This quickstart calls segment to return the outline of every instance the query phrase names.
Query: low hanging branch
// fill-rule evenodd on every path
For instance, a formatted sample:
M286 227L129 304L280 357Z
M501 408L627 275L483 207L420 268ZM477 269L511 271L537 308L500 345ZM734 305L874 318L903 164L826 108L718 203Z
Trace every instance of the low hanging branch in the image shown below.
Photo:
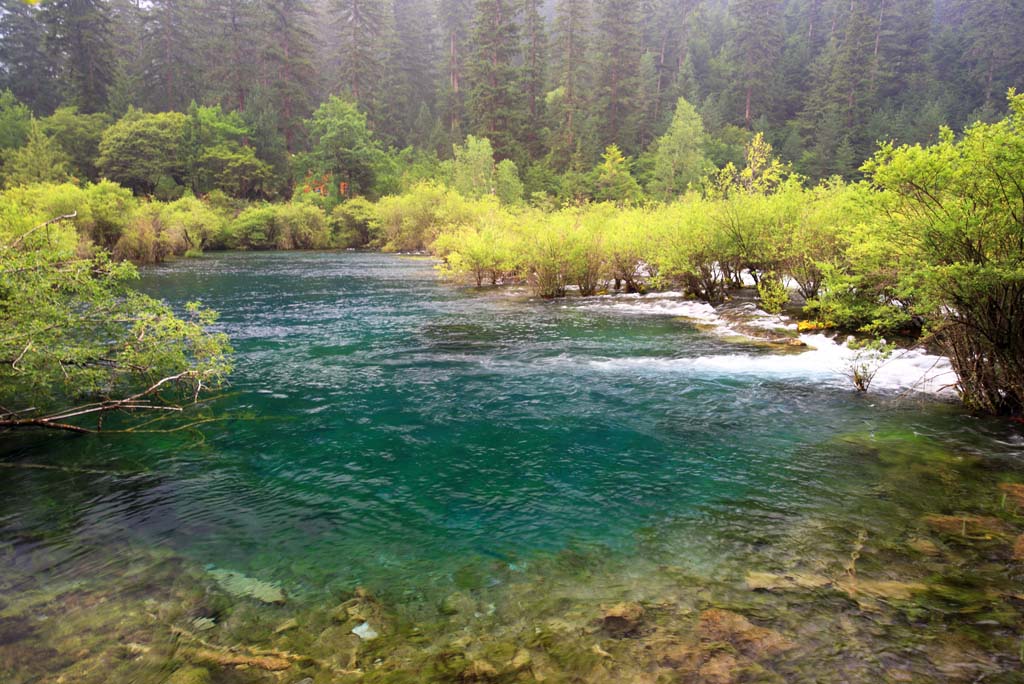
M164 388L190 380L196 380L200 387L202 374L198 371L190 370L160 380L141 392L124 398L83 405L47 415L28 418L17 418L18 412L13 412L0 408L0 428L27 428L36 427L67 431L84 434L93 434L101 430L103 415L115 411L150 411L181 412L185 409L181 406L157 403L152 399ZM88 429L67 421L89 415L95 415L99 417L97 429ZM193 401L198 400L198 390L193 396Z

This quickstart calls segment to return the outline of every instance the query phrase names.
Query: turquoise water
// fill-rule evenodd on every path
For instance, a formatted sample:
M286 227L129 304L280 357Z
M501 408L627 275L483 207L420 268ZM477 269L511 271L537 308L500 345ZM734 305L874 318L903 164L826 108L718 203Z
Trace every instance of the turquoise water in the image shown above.
M838 383L729 370L728 356L780 358L780 351L732 341L671 316L624 314L612 304L532 301L525 292L465 290L438 283L430 261L380 255L337 253L220 254L145 270L141 288L178 306L193 298L223 313L219 327L230 335L238 355L231 385L210 409L217 421L183 432L102 437L5 435L2 459L21 466L0 471L0 539L48 575L116 573L117 549L160 547L207 567L225 568L278 584L292 597L314 602L361 585L394 602L430 599L458 588L482 589L557 559L600 559L627 568L671 565L699 577L742 576L752 561L769 565L789 554L814 552L794 541L804 529L820 530L819 546L847 549L861 527L885 535L929 512L956 510L958 497L974 491L974 481L935 482L924 476L893 486L888 465L863 443L878 434L906 434L985 461L978 481L994 487L993 471L1020 473L1021 441L1006 424L972 418L955 405L926 398L855 394ZM711 356L727 361L698 367L662 362Z

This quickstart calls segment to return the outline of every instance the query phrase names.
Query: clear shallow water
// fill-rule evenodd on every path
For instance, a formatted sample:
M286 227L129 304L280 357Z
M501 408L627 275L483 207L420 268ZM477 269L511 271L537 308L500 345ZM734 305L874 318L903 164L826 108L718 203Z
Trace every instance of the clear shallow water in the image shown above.
M1020 469L1021 442L1005 424L975 420L950 403L885 395L856 396L823 368L803 379L780 351L732 342L670 315L626 315L611 302L533 302L520 293L464 291L438 283L429 261L378 255L322 253L218 254L147 270L140 287L177 305L194 298L223 313L220 326L232 338L238 357L230 388L212 409L219 419L195 431L91 438L27 435L5 436L1 454L7 463L64 468L17 467L0 470L0 539L47 576L117 573L117 548L166 548L203 566L225 568L278 584L292 597L315 602L362 585L390 601L432 602L456 589L480 590L572 552L624 569L671 565L697 577L741 579L751 563L791 563L794 553L809 553L800 531L814 528L845 554L860 528L898 537L924 513L958 510L958 500ZM893 484L891 469L867 445L874 436L896 434L983 459L985 474L959 482L931 481L926 461L918 477Z

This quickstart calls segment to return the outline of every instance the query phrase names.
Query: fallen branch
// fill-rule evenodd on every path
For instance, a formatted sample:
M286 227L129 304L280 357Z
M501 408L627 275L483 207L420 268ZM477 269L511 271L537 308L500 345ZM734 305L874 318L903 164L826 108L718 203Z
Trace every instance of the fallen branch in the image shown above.
M196 371L191 370L161 379L143 391L125 398L83 405L44 416L28 418L17 418L15 413L0 414L5 416L0 422L0 428L16 428L39 427L73 432L83 434L93 434L102 430L102 416L113 411L138 411L183 412L182 406L157 404L146 398L155 396L166 386L202 376ZM98 414L99 418L97 429L93 430L69 423L69 419Z

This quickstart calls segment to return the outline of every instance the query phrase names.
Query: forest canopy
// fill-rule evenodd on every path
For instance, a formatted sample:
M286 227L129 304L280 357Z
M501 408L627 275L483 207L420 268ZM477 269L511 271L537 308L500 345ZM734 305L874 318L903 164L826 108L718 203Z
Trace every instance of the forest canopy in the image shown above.
M409 187L401 181L419 163L449 159L469 135L489 139L496 159L514 162L527 199L537 192L564 198L580 194L581 176L593 172L610 145L616 145L644 193L663 200L699 177L705 165L739 164L752 133L761 132L783 160L809 179L856 178L878 141L933 142L940 124L958 131L978 120L993 122L1005 115L1005 90L1024 87L1024 47L1015 28L1024 25L1024 7L1018 2L946 0L659 0L641 3L621 0L220 0L134 2L130 0L0 0L0 149L23 147L31 130L25 114L42 122L33 148L52 157L55 173L94 181L105 175L139 191L172 197L186 187L200 194L215 188L240 197L287 197L308 178L319 183L327 173L331 193L379 196ZM342 113L332 97L354 108L351 116ZM325 149L340 144L357 155ZM584 194L601 194L585 182Z

